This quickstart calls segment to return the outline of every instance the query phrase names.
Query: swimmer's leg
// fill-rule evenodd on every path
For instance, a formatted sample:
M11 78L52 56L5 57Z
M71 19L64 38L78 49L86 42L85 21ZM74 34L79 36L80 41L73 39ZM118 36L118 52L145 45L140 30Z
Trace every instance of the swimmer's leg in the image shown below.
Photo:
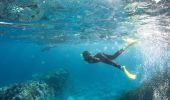
M125 49L123 48L117 51L117 52L112 55L106 54L105 53L103 54L111 60L115 59L116 58L121 54L122 54Z
M129 47L136 43L137 41L135 39L131 39L129 38L125 40L127 42L127 46L126 44L124 48L123 46L123 48L119 50L115 53L112 55L105 54L106 56L112 60L116 58L121 54Z

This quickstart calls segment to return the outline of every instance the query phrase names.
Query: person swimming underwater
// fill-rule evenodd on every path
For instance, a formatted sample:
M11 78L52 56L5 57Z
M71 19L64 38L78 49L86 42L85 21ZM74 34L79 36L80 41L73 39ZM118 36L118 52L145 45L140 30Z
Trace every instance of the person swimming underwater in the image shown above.
M123 53L127 48L136 43L136 40L132 39L126 39L126 40L128 44L126 46L119 50L115 53L112 55L111 55L104 53L100 52L94 55L95 56L91 55L92 54L88 51L84 51L82 54L83 57L85 61L86 61L91 64L94 63L102 62L113 66L123 71L127 77L128 77L132 79L136 79L136 75L134 75L127 71L128 70L124 67L126 66L122 66L118 64L113 61L112 60L116 59L119 55Z

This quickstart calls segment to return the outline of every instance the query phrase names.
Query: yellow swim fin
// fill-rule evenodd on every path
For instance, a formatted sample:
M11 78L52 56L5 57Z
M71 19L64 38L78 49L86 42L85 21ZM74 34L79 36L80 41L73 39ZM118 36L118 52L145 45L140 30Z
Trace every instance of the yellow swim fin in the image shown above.
M128 78L132 79L136 79L136 75L132 74L129 72L127 70L124 65L123 67L122 65L122 70Z
M131 45L137 42L137 40L132 38L127 38L123 40L125 41L129 44L127 45Z
M126 49L137 42L137 40L132 38L124 38L123 40L127 43L125 47L123 48Z

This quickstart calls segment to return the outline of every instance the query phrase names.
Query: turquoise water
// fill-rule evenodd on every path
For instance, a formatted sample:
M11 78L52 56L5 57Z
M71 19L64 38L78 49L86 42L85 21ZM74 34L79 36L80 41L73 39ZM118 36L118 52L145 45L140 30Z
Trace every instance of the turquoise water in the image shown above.
M154 1L145 1L145 2L117 0L71 0L50 0L52 1L44 0L43 2L38 0L31 1L27 0L24 3L19 0L11 2L5 1L0 1L0 5L4 3L9 4L0 8L8 11L4 12L1 12L0 21L0 86L6 86L12 84L34 79L37 75L61 68L68 70L72 81L70 84L72 88L70 90L69 95L77 100L113 100L115 99L127 90L137 87L145 80L156 74L156 71L164 69L165 67L169 65L169 40L168 42L169 34L169 21L170 21L168 7L169 1L161 1L157 3ZM123 72L109 65L101 63L89 64L83 60L83 59L80 55L83 51L87 50L94 54L98 52L103 52L111 54L124 47L126 43L123 39L128 37L138 39L137 43L129 48L115 60L118 64L123 65L131 72L137 75L137 79L135 80L128 79L123 73ZM35 5L39 7L30 8L26 5ZM11 8L7 7L11 4L16 7ZM18 6L19 11L15 11ZM161 10L159 6L162 6Z

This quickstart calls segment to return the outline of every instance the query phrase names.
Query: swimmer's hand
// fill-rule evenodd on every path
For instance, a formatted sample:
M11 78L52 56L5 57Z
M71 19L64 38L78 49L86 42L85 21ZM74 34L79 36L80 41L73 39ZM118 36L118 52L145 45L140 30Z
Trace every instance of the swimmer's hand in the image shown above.
M128 78L132 79L136 79L136 75L132 74L129 72L127 70L124 65L123 67L122 65L121 69L125 74Z

